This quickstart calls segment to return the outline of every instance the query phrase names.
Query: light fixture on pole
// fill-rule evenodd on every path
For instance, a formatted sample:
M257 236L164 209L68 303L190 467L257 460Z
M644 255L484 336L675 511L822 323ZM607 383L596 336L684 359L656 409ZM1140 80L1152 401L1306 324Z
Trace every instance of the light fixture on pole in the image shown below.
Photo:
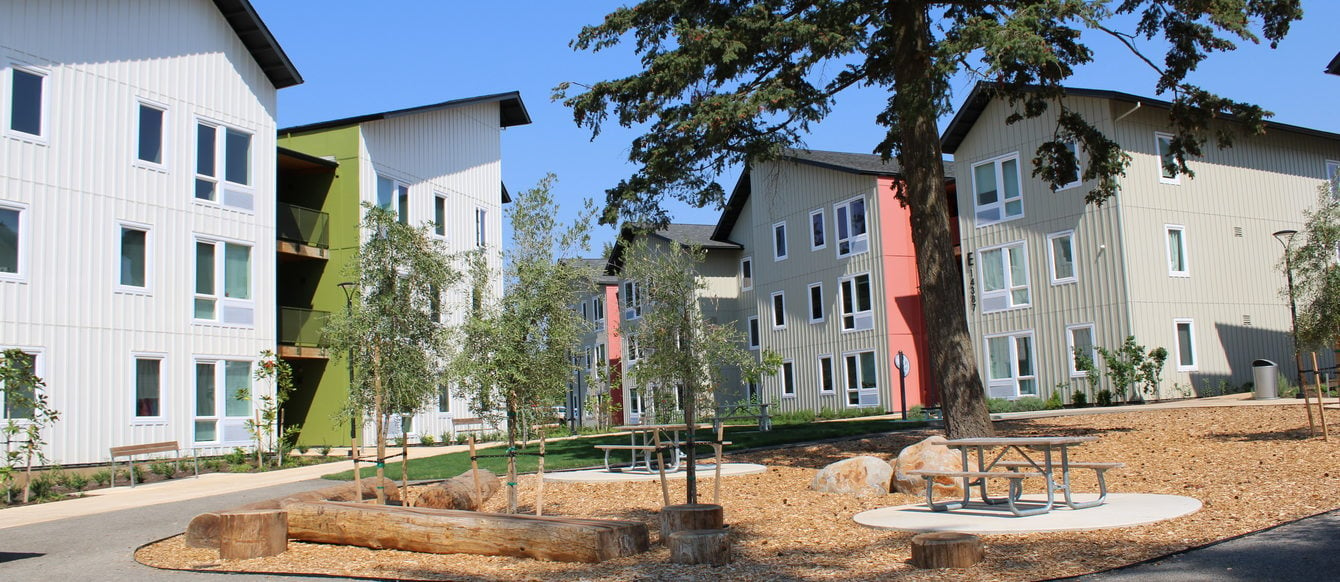
M352 299L356 283L346 281L338 284L344 293L346 298L346 317L352 317ZM351 423L350 428L351 448L349 454L351 458L355 455L355 445L357 438L358 415L355 413L351 413ZM354 368L352 347L348 356L348 368L349 392L351 396L354 389Z
M1291 318L1291 337L1293 344L1293 350L1296 368L1296 386L1301 390L1303 389L1302 376L1302 361L1298 345L1297 330L1297 318L1295 296L1291 262L1291 243L1298 231L1290 229L1276 231L1272 234L1284 247L1285 268Z

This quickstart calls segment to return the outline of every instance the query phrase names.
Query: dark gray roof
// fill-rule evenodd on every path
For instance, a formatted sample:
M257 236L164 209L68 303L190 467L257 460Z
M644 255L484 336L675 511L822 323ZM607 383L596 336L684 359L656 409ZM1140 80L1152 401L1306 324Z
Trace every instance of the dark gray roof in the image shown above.
M213 0L215 5L240 39L272 84L278 89L300 84L304 81L296 68L266 26L248 0Z
M349 126L371 121L381 120L403 116L480 104L496 102L500 104L500 127L507 127L530 124L531 120L518 91L509 92L445 101L440 103L345 118L279 129L279 134L294 134Z
M976 122L986 107L995 96L994 84L979 81L974 87L964 104L953 118L941 137L942 149L945 153L953 154ZM1066 87L1062 89L1067 96L1098 98L1164 109L1170 109L1172 104L1167 101L1145 97L1117 91ZM1340 134L1274 122L1266 121L1265 125L1268 130L1275 130L1335 140L1340 140ZM1223 115L1219 117L1230 122L1234 120L1232 116Z
M677 224L673 223L664 228L648 233L628 225L623 226L611 250L606 270L610 274L618 273L622 269L624 248L637 236L643 234L688 246L697 246L707 250L742 250L742 245L725 240L711 238L716 226L697 224Z
M1329 63L1325 71L1327 73L1334 75L1340 75L1340 53L1337 54Z

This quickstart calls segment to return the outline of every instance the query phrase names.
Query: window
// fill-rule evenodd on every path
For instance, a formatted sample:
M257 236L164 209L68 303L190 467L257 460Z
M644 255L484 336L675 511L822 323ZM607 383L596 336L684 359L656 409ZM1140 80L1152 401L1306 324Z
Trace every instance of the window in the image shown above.
M377 175L377 182L376 203L378 207L395 213L400 224L409 224L409 189L408 185L397 180Z
M747 291L753 288L752 263L752 259L749 257L744 257L740 263L740 269L741 291Z
M869 274L862 274L851 277L840 279L840 285L842 316L842 328L846 331L868 330L873 328L872 299L871 282Z
M1023 241L1004 246L983 250L979 252L982 286L981 296L982 310L986 313L1030 306L1031 298L1027 273L1027 259L1026 248Z
M780 329L786 327L786 318L784 292L779 291L771 294L772 320L773 329Z
M446 238L446 204L447 200L445 195L441 194L435 194L434 201L434 219L433 232L436 236Z
M773 225L774 261L785 260L788 256L787 244L786 227L786 222L781 222Z
M1076 165L1071 181L1063 184L1056 189L1057 191L1071 188L1081 185L1082 177L1081 167L1079 157L1079 150L1076 141L1065 142L1066 149L1075 157Z
M148 288L148 269L147 265L148 249L148 232L147 228L123 224L120 228L120 262L118 283L120 287L142 291Z
M809 303L810 323L819 323L824 321L824 312L822 283L814 283L809 286Z
M33 386L6 386L0 381L0 398L3 402L3 418L13 420L32 419L34 412L32 404L35 394ZM24 351L24 360L16 364L34 375L41 376L41 371L38 367L38 353Z
M760 346L760 328L758 316L752 316L747 319L748 327L748 337L749 349L758 349Z
M973 180L975 211L977 225L982 226L1022 217L1023 209L1017 152L1005 156L973 165Z
M626 343L628 358L630 362L637 361L640 357L640 348L638 338L636 334L628 334L626 337Z
M441 289L436 285L430 285L429 290L429 306L430 320L435 323L442 323L441 296Z
M199 443L249 443L252 437L246 425L251 417L252 377L251 362L234 360L197 360L195 366L195 398L193 430L193 441Z
M796 394L796 388L794 370L794 362L789 360L782 363L782 393L784 397L794 397Z
M1070 356L1069 372L1071 377L1082 377L1086 375L1085 371L1081 370L1080 361L1081 356L1088 356L1091 365L1095 365L1098 360L1097 346L1095 344L1094 327L1093 323L1067 326L1067 352Z
M592 309L595 322L602 324L605 318L603 298L599 297L592 298Z
M1185 227L1178 225L1165 225L1165 230L1167 242L1167 248L1168 270L1169 276L1180 277L1189 277L1189 269L1185 236Z
M14 132L34 137L44 137L45 116L45 86L46 75L36 70L12 65L10 80L10 100L8 129Z
M1000 398L1013 399L1023 396L1038 396L1032 343L1033 335L1031 331L988 337L986 338L988 394L988 398Z
M879 390L875 354L872 350L844 355L846 379L847 406L873 406L879 404Z
M622 301L624 302L624 319L636 319L642 315L642 298L640 294L640 285L636 282L630 281L626 281L623 285Z
M1170 134L1155 132L1157 152L1159 160L1160 182L1168 184L1180 184L1180 174L1176 173L1176 161L1171 150L1171 143L1174 137Z
M194 308L194 317L198 320L211 320L240 325L252 325L254 309L251 292L251 247L239 244L212 241L196 240L196 278Z
M866 252L869 244L866 223L865 202L864 197L857 197L835 205L835 225L837 233L837 257L841 258Z
M1332 160L1326 160L1326 167L1325 178L1334 183L1340 180L1340 161Z
M251 211L254 205L254 196L238 187L251 187L251 135L235 129L198 121L197 126L197 149L195 197L200 200L220 202L224 205ZM223 191L220 197L219 171L221 167L223 172Z
M823 208L810 212L811 236L811 250L819 250L826 247L826 241L825 218Z
M163 164L164 120L165 109L141 102L138 106L138 133L137 156L138 160L152 164L159 165Z
M12 206L0 205L0 279L19 279L23 273L26 261L22 252L25 246L23 226L25 218L23 208Z
M833 358L829 355L824 355L818 357L819 387L820 394L832 394L835 390L835 383L833 363Z
M439 413L450 413L450 393L448 385L444 383L438 385L437 402L437 408Z
M487 232L487 211L482 208L476 208L475 214L476 246L480 248L486 247L488 243Z
M747 400L758 402L760 395L757 382L751 381L747 381L745 387L745 396Z
M1051 277L1051 284L1056 285L1072 283L1077 281L1073 252L1073 238L1075 233L1071 230L1048 235L1049 262Z
M592 363L592 369L601 369L597 366L604 366L607 361L606 358L606 348L605 344L598 344L595 349L595 359Z
M162 418L163 414L161 401L162 397L161 371L162 357L136 356L134 360L135 409L133 414L136 419Z
M1175 335L1177 351L1177 371L1193 371L1198 369L1196 357L1195 342L1193 323L1192 319L1175 319Z

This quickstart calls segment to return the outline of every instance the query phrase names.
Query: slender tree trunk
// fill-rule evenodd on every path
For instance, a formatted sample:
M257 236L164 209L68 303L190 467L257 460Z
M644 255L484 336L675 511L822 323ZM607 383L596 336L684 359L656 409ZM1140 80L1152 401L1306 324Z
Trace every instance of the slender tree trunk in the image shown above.
M386 500L383 486L385 474L384 468L386 433L386 423L383 413L383 387L380 364L380 349L374 345L373 352L373 374L375 431L377 440L376 447L376 476L378 483L376 494L377 504L385 504Z
M894 1L889 3L890 22L896 24L890 38L893 49L895 108L899 116L902 148L898 154L906 181L903 197L910 207L912 236L916 252L923 313L933 376L940 388L947 434L951 438L990 436L994 434L966 320L961 280L948 235L950 231L948 198L945 192L942 154L936 122L935 91L932 82L929 22L923 2Z
M509 394L507 400L507 419L508 441L507 475L508 507L508 514L515 514L517 510L517 496L516 487L517 477L515 459L514 452L516 448L516 434L518 417L515 405L516 398L515 394Z
M693 340L692 311L696 306L696 297L691 295L683 311L681 322L681 330L682 352L692 366L684 377L685 390L684 415L687 431L685 443L687 448L686 467L686 504L696 504L698 498L696 478L696 448L695 444L696 414L696 397L699 387L696 381L698 374L696 358L693 358ZM678 455L678 451L671 453Z

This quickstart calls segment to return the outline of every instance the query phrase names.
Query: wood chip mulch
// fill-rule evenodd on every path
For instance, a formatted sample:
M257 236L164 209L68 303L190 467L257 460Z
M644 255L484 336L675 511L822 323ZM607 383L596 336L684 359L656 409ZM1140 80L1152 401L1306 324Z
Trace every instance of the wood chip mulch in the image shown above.
M918 570L909 565L911 533L872 529L856 524L851 516L867 509L923 502L919 496L899 494L861 498L813 492L807 489L816 469L843 458L867 454L892 460L900 449L934 433L926 431L735 455L729 460L766 464L767 473L722 479L722 501L734 544L735 562L718 568L670 564L667 549L657 543L662 490L657 482L593 484L545 483L544 514L646 521L654 543L651 552L596 564L555 563L521 558L431 554L294 542L285 553L271 558L220 561L217 551L186 548L180 536L140 548L136 560L160 568L283 573L308 573L415 580L890 580L1034 580L1096 572L1183 550L1340 507L1340 442L1309 438L1306 413L1300 405L1175 409L999 422L996 429L1001 436L1058 435L1097 435L1101 439L1078 448L1074 458L1125 462L1126 468L1108 472L1110 492L1182 494L1202 500L1204 509L1187 516L1143 526L1091 531L985 536L987 560L963 570ZM533 476L521 479L519 499L533 502L536 482ZM683 503L684 481L670 481L671 503ZM507 495L502 491L483 509L502 512ZM698 481L702 501L711 502L711 477ZM1096 486L1080 479L1079 492Z

